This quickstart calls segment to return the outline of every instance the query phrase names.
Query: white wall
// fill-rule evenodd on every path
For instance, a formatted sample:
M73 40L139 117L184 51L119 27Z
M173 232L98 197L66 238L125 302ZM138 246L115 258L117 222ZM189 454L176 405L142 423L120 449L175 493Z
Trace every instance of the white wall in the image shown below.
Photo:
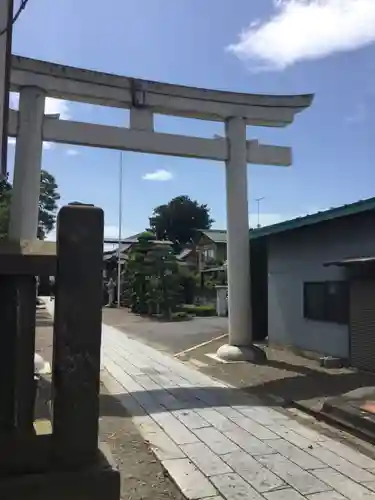
M303 283L307 281L345 280L345 270L336 266L324 267L324 263L352 257L375 256L375 214L365 214L301 229L270 237L268 259L268 331L270 343L288 345L329 355L344 357L349 356L349 326L334 323L306 320L303 316Z

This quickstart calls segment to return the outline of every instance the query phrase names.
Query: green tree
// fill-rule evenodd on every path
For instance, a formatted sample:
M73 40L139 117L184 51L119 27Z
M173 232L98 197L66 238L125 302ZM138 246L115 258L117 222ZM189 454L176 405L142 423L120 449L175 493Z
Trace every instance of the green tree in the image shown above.
M123 278L123 284L129 288L125 293L130 299L130 305L132 312L143 314L159 314L166 318L170 318L182 298L178 263L170 245L161 242L155 241L155 234L146 232L138 237L138 241L133 247L129 254L129 258L126 267Z
M157 239L162 240L169 240L173 243L175 251L179 251L185 244L195 240L197 229L209 229L214 221L210 216L210 211L206 204L201 204L185 195L181 195L172 199L169 203L156 207L150 219L150 228L155 234Z
M60 197L55 179L51 174L44 170L41 170L41 184L39 204L39 215L38 238L44 239L47 234L53 230L56 220L56 212L58 207L57 203ZM12 185L6 180L2 180L0 183L0 237L6 237L8 233L10 210L10 206L12 190Z
M127 266L128 281L130 290L131 311L136 313L145 314L148 312L148 298L149 300L148 282L152 275L152 261L148 255L152 247L153 241L155 237L151 232L145 232L138 236L138 243L130 250Z
M6 237L8 230L9 217L9 213L11 193L11 186L7 179L0 180L0 238Z
M149 298L152 306L156 305L158 314L160 314L165 318L171 318L172 314L176 309L182 298L182 288L180 283L179 268L175 255L170 245L161 244L156 242L149 253L153 268L152 277L149 282Z
M56 214L58 207L57 203L60 199L60 195L58 191L58 187L55 179L53 175L42 169L41 174L41 183L39 203L39 216L38 237L43 240L47 234L53 230L56 222Z

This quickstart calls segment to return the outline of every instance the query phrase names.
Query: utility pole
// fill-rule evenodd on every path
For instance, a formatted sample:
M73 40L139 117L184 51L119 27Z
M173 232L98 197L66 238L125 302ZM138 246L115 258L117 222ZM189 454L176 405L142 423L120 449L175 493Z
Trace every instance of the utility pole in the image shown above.
M7 153L8 131L9 103L10 74L11 66L12 29L13 27L13 0L1 0L0 3L0 142L0 151L1 155L0 160L0 180L6 176L7 172Z
M123 200L123 153L122 150L120 154L119 169L119 194L118 192L119 198L119 206L118 223L119 227L118 238L118 252L117 275L117 308L121 308L121 254L122 232L122 222Z
M255 200L257 203L257 228L259 228L261 227L260 222L260 202L266 198L264 197L259 197L261 198L256 198Z

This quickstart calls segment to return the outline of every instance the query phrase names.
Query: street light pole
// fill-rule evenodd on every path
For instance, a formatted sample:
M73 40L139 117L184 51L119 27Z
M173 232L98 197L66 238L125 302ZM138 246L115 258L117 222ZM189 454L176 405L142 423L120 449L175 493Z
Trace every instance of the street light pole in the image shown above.
M255 200L257 203L257 228L259 228L261 227L260 222L260 202L266 197L259 197L261 198L256 198Z
M119 209L118 224L119 228L118 235L118 252L117 275L117 308L121 307L120 301L121 297L121 259L120 261L121 253L122 231L122 209L123 209L122 205L123 199L122 201L123 195L123 152L120 152L119 173Z

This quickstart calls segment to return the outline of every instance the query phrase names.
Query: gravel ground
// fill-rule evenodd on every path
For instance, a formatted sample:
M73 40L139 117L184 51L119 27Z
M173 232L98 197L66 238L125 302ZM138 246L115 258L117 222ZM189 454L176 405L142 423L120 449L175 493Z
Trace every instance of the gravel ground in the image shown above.
M170 499L181 500L185 499L173 482L164 472L163 468L139 433L120 403L114 398L108 395L106 389L102 386L101 409L101 415L107 415L100 418L100 440L107 442L118 465L121 475L121 500L163 500Z

